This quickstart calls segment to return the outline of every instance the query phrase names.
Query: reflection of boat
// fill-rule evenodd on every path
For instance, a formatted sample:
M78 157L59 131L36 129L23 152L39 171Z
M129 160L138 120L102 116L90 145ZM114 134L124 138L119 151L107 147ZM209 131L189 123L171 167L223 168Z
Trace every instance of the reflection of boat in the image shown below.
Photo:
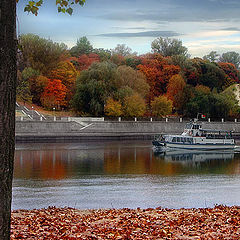
M168 148L184 149L197 150L206 150L229 149L234 149L235 145L235 141L232 137L232 132L230 131L202 129L202 124L198 122L198 119L194 119L194 121L192 121L186 125L184 130L181 135L163 135L158 138L153 140L154 147L159 148L165 147Z
M234 151L232 150L215 151L187 150L166 150L168 151L157 152L159 151L154 152L154 155L158 157L163 157L165 161L174 162L189 162L187 161L194 162L201 162L210 160L230 160L234 158Z

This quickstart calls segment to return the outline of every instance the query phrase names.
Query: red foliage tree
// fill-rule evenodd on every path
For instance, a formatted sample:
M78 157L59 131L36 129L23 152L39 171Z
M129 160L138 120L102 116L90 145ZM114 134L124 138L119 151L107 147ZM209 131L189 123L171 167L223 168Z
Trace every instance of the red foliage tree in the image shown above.
M62 107L66 106L66 102L65 99L67 91L66 85L62 84L61 80L55 79L49 79L49 81L45 88L44 87L44 91L41 96L41 102L44 107L48 109L52 109L54 107L58 109L60 109L60 107Z
M219 62L218 65L225 73L226 75L225 84L224 82L225 87L231 86L230 85L235 83L239 83L240 79L240 74L235 65L231 63Z
M94 53L90 53L90 54L87 55L87 54L80 55L78 58L74 57L69 58L68 60L71 61L77 70L80 71L88 69L91 65L92 63L96 62L100 62L100 58L98 54Z
M172 64L169 64L168 58L164 57L159 54L150 54L142 56L142 64L138 65L138 69L145 74L148 83L150 87L150 91L148 96L147 97L147 101L150 105L150 103L154 98L155 97L160 95L166 93L166 87L168 83L170 78L174 75L179 73L180 71L180 67Z

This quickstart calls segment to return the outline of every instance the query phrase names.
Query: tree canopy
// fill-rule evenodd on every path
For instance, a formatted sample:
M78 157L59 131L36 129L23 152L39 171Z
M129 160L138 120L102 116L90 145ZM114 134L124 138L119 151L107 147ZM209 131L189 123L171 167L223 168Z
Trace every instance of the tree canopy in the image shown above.
M159 37L152 42L151 47L153 52L155 53L159 53L163 56L168 57L166 56L181 55L188 56L188 50L184 45L183 47L182 42L181 40L168 38Z

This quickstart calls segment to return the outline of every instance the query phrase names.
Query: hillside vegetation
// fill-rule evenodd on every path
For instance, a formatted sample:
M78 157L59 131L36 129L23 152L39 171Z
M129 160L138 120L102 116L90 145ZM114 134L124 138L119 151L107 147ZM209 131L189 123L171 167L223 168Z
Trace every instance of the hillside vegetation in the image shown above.
M219 56L216 52L212 52L202 58L190 58L187 47L182 46L181 40L158 38L152 42L152 52L144 55L139 55L122 43L110 50L102 49L94 49L86 37L79 38L74 48L68 49L65 44L59 44L32 34L19 36L20 50L18 54L18 76L17 99L23 102L35 104L48 110L56 109L57 110L73 111L80 116L124 116L128 117L155 116L159 117L172 114L191 117L195 116L200 112L211 118L224 117L238 117L240 112L237 99L239 88L233 91L227 90L232 86L239 83L240 75L238 70L240 59L236 63L236 57L231 63L231 54L235 56L236 52L228 52L227 63L224 58L225 54Z

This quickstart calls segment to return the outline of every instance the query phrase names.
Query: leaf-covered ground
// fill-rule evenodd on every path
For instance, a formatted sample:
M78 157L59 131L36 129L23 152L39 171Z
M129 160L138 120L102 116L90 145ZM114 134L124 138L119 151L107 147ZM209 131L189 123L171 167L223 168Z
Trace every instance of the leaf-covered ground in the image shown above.
M17 210L12 212L12 226L11 239L77 239L157 239L213 239L240 239L240 207L236 206L231 207L221 206L217 206L213 208L195 209L166 209L162 208L152 209L118 209L96 210L78 210L70 208L60 208L50 207L46 209L34 210Z

